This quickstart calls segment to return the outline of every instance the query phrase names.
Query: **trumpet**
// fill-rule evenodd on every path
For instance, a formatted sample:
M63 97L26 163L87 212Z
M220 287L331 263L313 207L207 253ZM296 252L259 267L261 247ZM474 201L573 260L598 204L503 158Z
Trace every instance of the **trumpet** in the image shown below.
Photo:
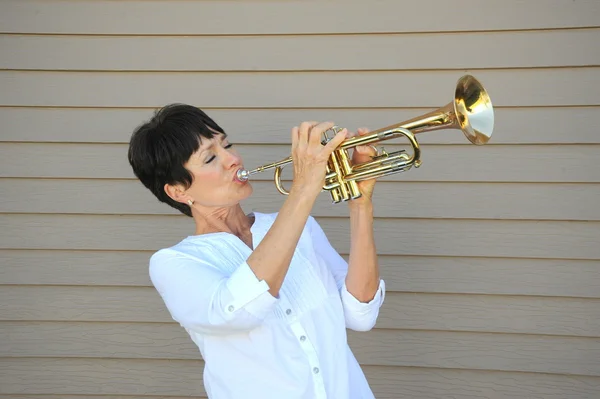
M407 171L413 167L417 168L421 166L421 150L415 135L424 132L445 129L460 129L469 142L475 145L487 144L492 135L494 124L494 110L488 93L479 81L471 75L463 75L457 82L453 100L446 105L435 110L411 119L375 130L366 135L346 139L331 154L326 167L325 183L322 190L330 192L333 203L352 200L361 196L357 182ZM369 145L402 137L406 138L412 147L412 154L408 155L404 149L390 153L376 148L377 154L369 161L353 165L348 150L356 146ZM240 169L237 173L237 178L241 181L248 181L252 175L275 168L274 179L275 186L281 194L287 195L290 193L282 186L281 175L284 166L293 162L292 156L278 161L260 166L252 170ZM335 126L323 134L322 144L326 144L330 139L329 132L337 133L342 128Z

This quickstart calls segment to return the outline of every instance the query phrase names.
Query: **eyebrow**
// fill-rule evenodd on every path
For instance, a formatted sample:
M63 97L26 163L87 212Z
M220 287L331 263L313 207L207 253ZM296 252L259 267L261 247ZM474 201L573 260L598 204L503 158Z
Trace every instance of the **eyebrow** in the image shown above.
M227 133L215 132L214 135L214 137L222 137L221 141L222 140L226 139L228 137ZM199 151L198 155L201 155L205 153L206 151L211 149L214 144L212 141L211 141L209 146Z

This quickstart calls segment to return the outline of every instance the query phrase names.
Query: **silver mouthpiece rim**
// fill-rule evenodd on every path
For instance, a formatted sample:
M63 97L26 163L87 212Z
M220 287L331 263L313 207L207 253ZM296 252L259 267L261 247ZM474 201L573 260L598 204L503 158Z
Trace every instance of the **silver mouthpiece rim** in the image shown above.
M237 172L237 179L241 181L246 181L248 180L250 176L250 172L248 170L244 169L239 169Z

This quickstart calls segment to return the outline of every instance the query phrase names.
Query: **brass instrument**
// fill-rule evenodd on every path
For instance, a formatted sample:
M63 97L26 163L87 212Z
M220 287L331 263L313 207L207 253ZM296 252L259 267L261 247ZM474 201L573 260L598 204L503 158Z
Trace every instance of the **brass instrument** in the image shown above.
M491 137L494 124L494 113L492 104L488 94L480 82L470 75L465 75L458 80L455 89L454 100L442 107L418 117L373 131L365 135L346 139L331 155L327 166L325 184L322 189L330 192L333 204L358 198L362 195L356 182L385 176L406 171L414 167L418 168L421 164L419 144L414 136L421 132L445 129L460 129L472 144L479 145L486 144ZM351 166L348 148L399 138L403 135L413 147L413 155L408 155L404 150L388 153L384 151L380 152L369 161ZM284 166L293 162L291 156L280 161L261 166L251 171L242 169L237 172L238 180L247 181L251 175L276 167L274 181L279 193L286 195L290 193L281 185L281 173ZM323 145L331 139L325 131ZM335 127L329 130L336 132L342 129Z

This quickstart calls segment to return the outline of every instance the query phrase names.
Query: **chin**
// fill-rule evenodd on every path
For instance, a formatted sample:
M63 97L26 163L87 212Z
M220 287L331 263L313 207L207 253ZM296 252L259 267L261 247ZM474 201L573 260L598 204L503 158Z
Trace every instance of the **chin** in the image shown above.
M223 203L228 203L231 205L239 204L240 202L245 200L249 198L252 194L253 190L252 186L248 183L244 183L243 185L237 187L233 190L229 191L229 192Z
M250 183L246 183L242 188L241 193L240 193L242 198L239 200L244 200L250 197L251 196L253 192L253 188Z

